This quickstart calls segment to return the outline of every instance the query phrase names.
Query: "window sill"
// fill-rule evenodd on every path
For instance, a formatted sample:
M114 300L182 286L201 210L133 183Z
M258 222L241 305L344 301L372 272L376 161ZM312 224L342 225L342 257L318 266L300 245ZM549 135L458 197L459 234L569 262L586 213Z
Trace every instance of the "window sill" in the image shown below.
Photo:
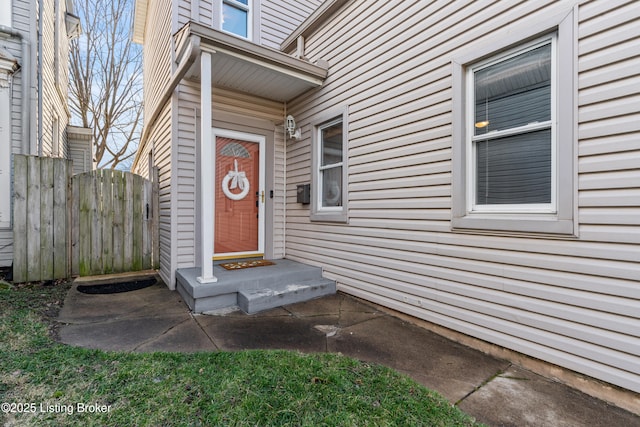
M451 223L453 231L470 230L498 232L528 233L575 236L574 229L574 221L571 219L560 219L555 215L547 215L543 214L539 215L505 214L470 214L463 217L453 218Z
M318 212L314 212L310 214L310 220L314 222L325 222L344 223L348 223L348 216L346 212L342 211L338 212L334 211L328 211L324 212L319 210Z

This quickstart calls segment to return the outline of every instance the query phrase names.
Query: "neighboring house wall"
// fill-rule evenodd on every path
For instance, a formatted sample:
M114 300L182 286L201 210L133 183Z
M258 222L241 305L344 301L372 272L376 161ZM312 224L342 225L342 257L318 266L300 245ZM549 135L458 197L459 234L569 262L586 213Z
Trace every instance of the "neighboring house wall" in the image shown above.
M13 75L11 89L11 153L64 157L69 155L66 130L69 120L69 111L67 106L69 41L66 14L71 7L71 2L66 0L11 0L12 18L9 26L5 25L10 35L0 31L0 46L7 50L17 61L21 68ZM11 228L0 228L0 266L11 266L13 255L13 232ZM11 196L0 190L0 203L11 205ZM29 88L25 95L23 88L25 76L29 76Z
M42 4L42 15L41 66L42 92L40 113L41 117L41 150L40 155L55 157L68 157L67 135L66 128L69 122L70 115L67 104L69 81L69 72L68 61L70 45L65 22L65 14L67 10L67 0L44 0Z
M26 0L14 0L11 2L12 8L11 21L9 25L4 25L12 31L17 32L23 37L0 34L0 45L14 57L21 67L25 64L23 39L28 43L30 56L27 62L31 64L29 74L24 67L12 74L10 89L10 131L11 137L9 141L0 141L0 144L9 144L9 154L19 154L35 146L36 112L35 92L37 88L35 83L36 69L36 49L37 45L36 26L36 8L33 2ZM9 227L0 227L0 266L11 266L13 255L13 230ZM23 84L30 84L33 95L31 121L31 141L23 141L23 127L26 123L23 113ZM6 206L11 206L11 190L0 189L0 202ZM31 75L31 82L25 82L24 79L27 74ZM4 150L1 155L6 155Z
M288 108L302 128L302 140L287 143L287 196L286 253L289 258L324 267L324 275L337 281L341 290L428 321L640 393L640 204L638 159L640 155L640 83L638 79L637 48L640 38L640 5L636 3L584 2L571 17L572 2L440 2L380 2L354 1L306 39L306 56L311 60L327 59L331 68L324 88L289 104ZM452 61L496 41L496 35L517 34L535 22L552 22L557 15L570 16L577 61L575 91L576 108L574 158L576 189L569 183L577 236L483 231L452 231L454 144L457 123L453 99L455 87ZM310 157L312 125L328 114L338 115L348 107L348 223L311 222L308 206L296 204L296 185L312 182Z
M14 71L17 65L13 59L7 60L8 55L4 55L7 51L3 49L5 51L0 53L0 96L0 266L10 265L12 241L11 236L11 221L12 217L11 206L11 163L13 134L11 124L12 120L11 113L11 106L12 102L11 89Z

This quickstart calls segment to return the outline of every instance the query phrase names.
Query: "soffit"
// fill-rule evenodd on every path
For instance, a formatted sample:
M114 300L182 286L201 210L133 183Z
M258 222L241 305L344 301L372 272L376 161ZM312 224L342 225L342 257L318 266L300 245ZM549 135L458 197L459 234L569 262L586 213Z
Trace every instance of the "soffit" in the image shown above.
M148 0L135 0L134 11L134 15L132 40L134 43L143 44L144 40L144 35L146 23L146 16L147 12Z
M194 23L190 23L189 33L200 38L200 50L212 52L212 83L214 87L220 87L251 94L274 101L287 102L307 91L322 85L327 75L327 69L290 56L276 50L255 44L246 40L209 28ZM187 73L186 78L199 79L201 61L197 60Z

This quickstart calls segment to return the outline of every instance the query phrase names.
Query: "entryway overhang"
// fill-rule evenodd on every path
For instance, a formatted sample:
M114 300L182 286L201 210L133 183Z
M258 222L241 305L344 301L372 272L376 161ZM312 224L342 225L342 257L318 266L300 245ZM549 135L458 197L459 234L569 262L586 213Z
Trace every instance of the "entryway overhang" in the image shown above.
M190 21L174 37L178 67L174 74L170 88L171 93L181 79L200 80L200 155L207 167L199 167L199 222L201 235L197 268L201 271L196 281L202 284L218 282L213 273L213 263L215 232L214 218L215 214L215 195L217 190L214 185L216 174L216 162L212 160L215 147L212 125L213 123L212 92L215 88L223 88L285 103L308 91L321 86L327 76L327 68L288 55L276 50L253 43Z
M175 36L177 59L178 64L187 60L186 56L193 54L192 45L197 43L200 51L212 53L211 76L211 83L214 88L218 87L250 94L274 101L287 102L310 90L321 86L327 76L327 67L302 60L278 51L190 21ZM202 55L198 55L184 75L187 79L201 80L201 61Z

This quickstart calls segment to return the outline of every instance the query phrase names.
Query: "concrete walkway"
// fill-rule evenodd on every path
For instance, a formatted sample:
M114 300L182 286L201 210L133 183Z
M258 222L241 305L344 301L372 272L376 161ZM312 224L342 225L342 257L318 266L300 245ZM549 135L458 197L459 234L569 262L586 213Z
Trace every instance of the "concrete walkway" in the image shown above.
M385 313L357 299L341 294L283 307L255 315L246 315L240 312L212 315L192 315L178 294L160 284L140 290L110 295L89 295L78 292L74 284L58 317L60 341L87 348L140 352L163 351L186 352L255 349L287 349L308 352L336 352L365 361L384 364L410 376L423 385L439 392L477 420L492 426L587 426L591 427L640 426L640 417L513 365L459 344Z

